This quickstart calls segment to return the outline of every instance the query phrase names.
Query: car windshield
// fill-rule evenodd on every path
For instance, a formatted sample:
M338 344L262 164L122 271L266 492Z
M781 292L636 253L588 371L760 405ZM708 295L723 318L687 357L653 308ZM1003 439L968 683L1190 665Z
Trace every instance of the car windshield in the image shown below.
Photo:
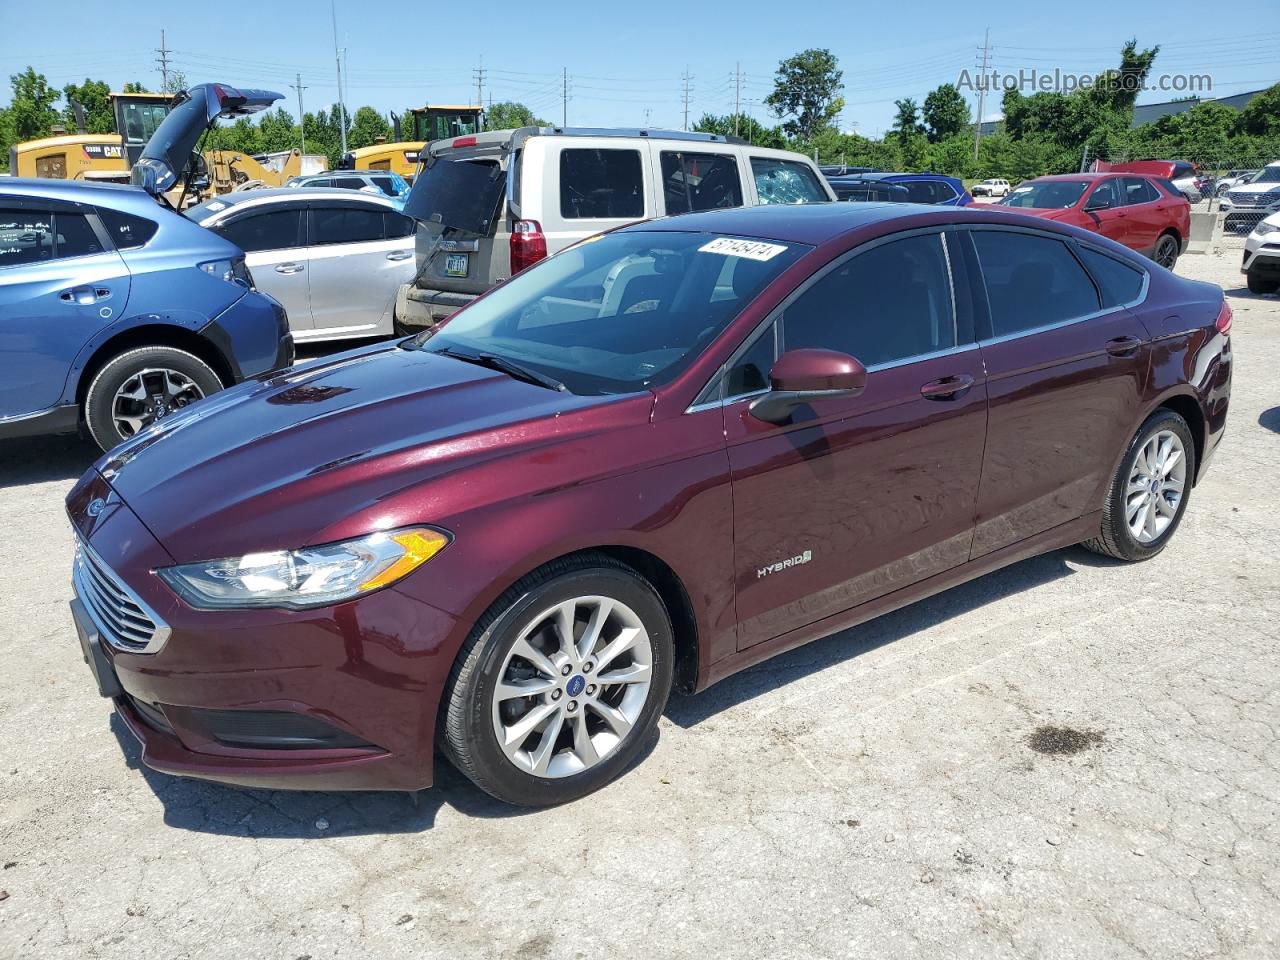
M1269 166L1259 172L1249 183L1273 183L1280 182L1280 166Z
M1022 185L1014 189L1002 203L1007 206L1025 208L1052 209L1063 209L1072 207L1078 202L1088 185L1088 181L1041 181Z
M406 344L434 352L496 356L560 381L571 391L582 396L634 392L671 379L685 369L766 285L811 248L805 245L684 232L629 231L589 238L508 281L431 332L423 334Z

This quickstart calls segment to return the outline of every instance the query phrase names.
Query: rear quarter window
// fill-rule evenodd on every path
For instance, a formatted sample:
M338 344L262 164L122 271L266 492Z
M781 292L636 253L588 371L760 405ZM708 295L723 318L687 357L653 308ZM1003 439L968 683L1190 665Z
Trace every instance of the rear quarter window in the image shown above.
M98 213L116 248L123 250L144 246L154 235L158 227L157 223L146 218L113 210L99 208Z
M560 213L563 219L604 219L641 218L644 214L644 189L641 157L639 151L622 149L566 148L561 151L559 166Z
M1084 246L1078 246L1081 258L1097 283L1102 296L1102 306L1109 308L1131 303L1140 296L1145 278L1145 274L1137 268L1124 263L1115 258Z

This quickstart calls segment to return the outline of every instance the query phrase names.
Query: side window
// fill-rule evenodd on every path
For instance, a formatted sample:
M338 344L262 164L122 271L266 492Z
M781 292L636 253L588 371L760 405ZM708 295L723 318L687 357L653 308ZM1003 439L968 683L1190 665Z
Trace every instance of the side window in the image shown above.
M1104 307L1113 307L1132 302L1138 297L1142 289L1144 274L1138 269L1116 259L1083 246L1078 246L1081 258L1101 289Z
M931 181L930 184L932 188L934 196L934 203L942 203L949 202L957 196L956 192L949 184L944 181Z
M413 235L415 228L415 221L408 217L392 211L385 211L383 215L384 219L384 238L389 239L397 239Z
M934 204L936 195L933 182L914 180L900 183L907 190L907 202L927 204Z
M321 245L383 240L383 209L352 205L338 207L324 207L312 208L312 245Z
M332 180L331 185L338 188L354 189L358 190L368 185L363 177L348 177L337 177Z
M305 186L310 187L325 188L333 186L333 180L331 179L325 178L323 179L312 180L305 183Z
M736 158L730 155L662 151L660 155L666 214L673 214L711 209L741 206L744 202Z
M75 213L55 213L54 220L56 245L54 254L57 259L64 259L101 253L103 249L102 244L84 214Z
M1133 205L1151 202L1159 199L1158 193L1149 181L1144 178L1126 177L1123 181L1123 188L1127 204Z
M158 227L157 223L146 218L99 207L98 214L117 249L129 249L143 246L153 237Z
M0 268L50 260L54 257L52 214L0 207Z
M821 278L785 309L783 320L783 349L818 347L845 352L870 367L956 346L956 323L944 248L939 234L924 234L886 243L854 256Z
M826 202L829 198L819 182L815 173L808 165L795 161L763 157L752 157L750 162L760 204L788 204L818 202Z
M234 243L247 253L301 247L300 228L301 208L251 213L214 228L217 233Z
M1124 200L1119 185L1120 181L1116 179L1108 179L1097 184L1086 200L1084 205L1088 209L1101 209L1104 205L1108 208L1114 208L1124 205Z
M1089 315L1099 309L1099 301L1090 278L1062 241L1032 234L1001 231L977 230L973 236L987 289L994 337L1004 336Z
M602 219L639 218L644 215L644 197L641 155L637 150L568 148L561 151L559 168L560 212L564 219Z
M384 194L388 196L394 197L398 196L397 189L389 177L376 177L372 178L372 184L377 187Z
M763 331L749 348L739 356L727 373L723 394L726 399L740 396L766 389L769 385L768 375L776 358L775 351L775 329L773 324Z

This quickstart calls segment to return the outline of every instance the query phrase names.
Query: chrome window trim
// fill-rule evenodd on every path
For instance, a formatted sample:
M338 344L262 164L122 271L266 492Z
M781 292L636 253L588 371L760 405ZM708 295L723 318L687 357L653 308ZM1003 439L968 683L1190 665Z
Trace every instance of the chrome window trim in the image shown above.
M700 400L715 383L723 395L723 378L734 362L755 345L756 339L769 325L775 325L775 359L785 351L785 336L777 323L789 307L812 286L849 260L867 251L888 243L921 235L935 234L940 237L946 263L951 299L954 346L949 348L867 366L868 373L976 348L978 341L958 342L958 308L953 274L945 234L969 226L962 223L916 227L875 238L841 254L818 269L787 295L744 339L742 343L709 378L695 396L695 401L684 410L685 414L702 412L767 393L767 389L729 397L721 396L717 399Z

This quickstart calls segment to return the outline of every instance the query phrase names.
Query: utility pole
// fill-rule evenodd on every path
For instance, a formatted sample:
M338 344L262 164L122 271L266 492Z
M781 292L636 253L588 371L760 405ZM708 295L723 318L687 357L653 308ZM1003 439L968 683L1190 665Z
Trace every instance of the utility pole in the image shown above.
M741 76L740 62L735 63L735 98L734 121L734 135L739 136L739 121L741 110Z
M652 109L647 107L644 110L644 116L643 129L649 129L650 125Z
M562 128L567 128L567 113L568 93L567 66L562 69Z
M689 74L687 64L686 69L682 77L683 88L682 92L683 112L684 120L683 125L683 129L687 132L689 128L688 119L691 87L690 89L690 82L692 78Z
M336 5L335 0L331 0L331 11L335 51L335 58L337 74L338 94L340 113L339 119L341 148L341 153L344 157L348 151L347 144L346 125L347 127L345 104L343 94L342 69L342 60L338 45L338 35L336 23Z
M166 45L165 32L162 28L162 38L161 47L155 50L159 55L157 59L162 75L162 89L165 93L169 92L168 68L169 61L168 56L170 52Z
M989 40L989 26L984 32L984 41L981 51L982 55L977 115L976 119L974 143L974 160L978 160L985 104L985 93L988 82L987 75L990 51Z
M476 81L477 87L477 106L483 108L484 104L483 89L485 73L486 72L483 66L483 58L481 55L480 66L473 70L473 75Z
M303 92L307 87L302 85L300 72L296 74L296 82L293 86L297 93L298 99L299 115L299 126L301 138L301 154L306 155L305 144L305 133L303 99Z

